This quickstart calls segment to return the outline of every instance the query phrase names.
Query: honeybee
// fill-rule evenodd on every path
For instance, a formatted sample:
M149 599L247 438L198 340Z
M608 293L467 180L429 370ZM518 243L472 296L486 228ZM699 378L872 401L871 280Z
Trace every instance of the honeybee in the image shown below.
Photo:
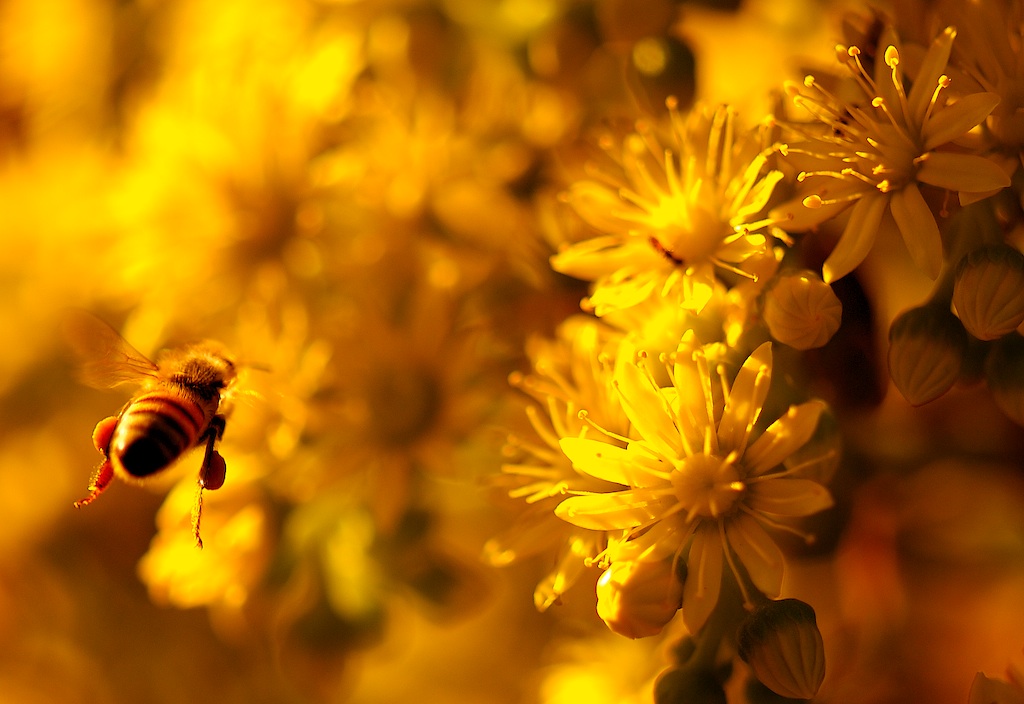
M138 484L164 470L190 449L204 444L205 451L198 475L196 495L192 515L192 528L197 547L202 548L200 529L203 490L216 490L224 484L227 465L215 446L223 435L237 373L234 361L218 343L208 342L162 352L155 363L133 347L117 332L103 321L82 310L67 315L64 325L67 338L80 363L79 376L84 383L96 388L110 388L126 384L140 385L137 393L114 415L104 418L96 424L92 437L93 444L103 458L93 474L88 488L89 494L74 504L77 509L94 502L107 488L115 476L126 482Z

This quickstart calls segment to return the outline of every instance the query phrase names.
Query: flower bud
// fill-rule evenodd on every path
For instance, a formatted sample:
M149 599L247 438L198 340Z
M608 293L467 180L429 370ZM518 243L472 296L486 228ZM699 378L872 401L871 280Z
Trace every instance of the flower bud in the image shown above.
M891 378L903 396L913 405L918 406L929 402L943 395L955 384L961 373L968 348L968 337L961 324L952 313L939 307L927 305L903 312L892 324L889 334L888 366Z
M597 612L612 631L631 638L640 638L659 634L681 606L683 587L672 568L671 559L650 562L636 561L624 561L613 563L600 577L597 584Z
M982 340L994 340L1011 332L1024 322L1024 254L1005 244L980 248L962 258L957 266L953 295L953 303L964 326L971 335Z
M997 405L1011 420L1020 425L1024 425L1024 338L1015 334L1006 336L994 345L985 362L985 376L990 390Z
M806 270L780 276L766 294L763 316L770 333L775 340L799 350L806 350L824 346L839 328L842 314L842 305L828 284L812 272Z
M741 625L738 635L738 649L740 657L748 664L759 681L774 692L785 697L807 699L814 698L825 676L825 661L822 637L817 627L813 607L797 599L783 599L765 604L749 615Z
M655 682L654 689L654 704L726 704L727 700L723 687L714 674L706 670L690 668L670 668L661 673Z

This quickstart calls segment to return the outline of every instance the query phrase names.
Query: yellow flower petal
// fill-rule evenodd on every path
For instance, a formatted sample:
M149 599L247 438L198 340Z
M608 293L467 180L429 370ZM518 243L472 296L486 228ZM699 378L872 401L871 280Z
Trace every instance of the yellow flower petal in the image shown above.
M641 271L659 267L667 263L665 259L659 256L649 244L640 238L632 238L624 239L618 236L600 236L567 247L551 257L550 261L552 268L559 272L585 280L595 280L627 268L635 271L639 262Z
M636 453L600 440L585 438L562 438L558 444L576 469L593 477L618 484L637 487L649 486L656 481L656 477L645 471L643 463L637 462Z
M940 77L945 71L950 56L952 44L957 32L953 27L947 27L931 44L914 79L907 101L914 124L921 126L929 104Z
M826 488L812 480L783 477L771 477L767 480L749 483L747 505L756 511L774 515L796 517L811 515L833 506L832 497Z
M877 235L878 227L890 199L885 195L867 192L854 206L850 219L835 248L823 265L823 279L827 284L841 278L849 273L861 263L871 248Z
M663 514L672 505L668 499L653 497L648 490L635 491L626 491L603 494L591 494L571 497L561 502L555 509L555 514L560 518L576 526L593 530L614 530L634 527Z
M741 453L745 450L748 437L753 425L759 416L768 392L771 375L772 361L771 342L766 342L759 346L744 362L734 382L719 425L718 433L719 445L725 453L736 449Z
M930 151L963 135L986 119L1000 101L999 95L993 93L977 93L966 96L936 112L923 128L922 135L925 139L924 150Z
M777 597L781 592L784 568L784 558L782 552L769 535L754 518L746 514L741 514L726 525L726 535L729 545L742 562L755 586L770 598Z
M723 546L715 523L711 526L701 526L695 533L687 561L687 576L684 584L683 605L683 620L690 632L695 634L702 628L717 603L721 588L723 561Z
M790 407L786 414L774 422L748 449L744 456L744 463L753 476L761 475L777 466L803 446L815 432L820 417L826 406L822 401L817 400Z
M654 385L652 381L637 364L624 364L617 370L616 383L624 411L635 429L652 451L665 458L678 456L682 449L679 433L668 410L666 399Z
M916 266L934 280L939 274L943 259L943 254L941 236L933 215L915 183L911 182L902 189L892 194L891 203L891 212L909 252Z
M921 166L917 174L917 180L937 187L955 191L978 192L989 191L1004 188L1010 185L1010 178L996 163L980 156L949 152L929 152L921 157Z

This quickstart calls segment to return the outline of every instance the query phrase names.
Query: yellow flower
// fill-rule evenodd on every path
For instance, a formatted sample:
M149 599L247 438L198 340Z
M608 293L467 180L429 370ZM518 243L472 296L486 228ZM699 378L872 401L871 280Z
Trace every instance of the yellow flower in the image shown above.
M831 506L831 496L818 482L798 476L802 467L780 467L812 437L825 404L817 400L794 406L756 438L753 431L767 396L772 366L770 342L759 346L744 363L729 389L721 368L711 371L706 350L693 344L692 336L678 353L665 357L673 385L659 389L645 361L621 366L615 383L620 400L637 436L622 447L606 438L565 438L560 445L577 469L597 478L629 487L618 491L575 495L559 504L556 514L574 525L595 530L626 530L626 541L609 549L614 562L617 547L643 561L686 556L688 575L684 586L683 609L685 625L694 633L702 627L718 601L725 563L732 571L746 596L746 575L754 587L772 598L779 595L784 565L783 555L764 527L782 527L778 520L809 515Z
M220 490L204 492L203 534L205 547L199 551L188 527L189 511L196 491L194 478L183 480L171 491L157 516L158 532L138 566L139 575L155 602L186 608L206 605L220 618L230 618L240 612L259 585L269 564L274 541L269 513L252 481L251 468L244 462L233 462L229 467L229 480Z
M837 57L851 73L862 95L849 101L827 91L809 75L803 83L815 93L808 95L791 85L788 89L796 104L806 109L826 128L815 133L802 129L809 140L780 147L783 153L819 164L798 174L798 181L812 181L802 196L772 212L779 221L789 219L788 229L804 230L820 224L852 205L849 220L837 245L823 266L823 277L827 284L845 276L862 262L878 236L894 235L893 226L899 231L916 265L934 279L943 262L943 249L937 222L920 188L922 184L967 194L986 195L1009 185L1009 178L995 163L979 155L951 150L950 145L986 119L1000 100L996 95L988 92L970 94L952 102L947 95L951 80L944 73L956 32L949 27L931 44L909 92L905 92L898 48L890 44L877 66L881 75L873 79L862 64L859 47L837 47ZM890 72L884 81L884 67Z
M512 382L542 403L545 411L536 406L527 406L527 415L535 437L510 437L508 449L515 456L502 467L503 475L496 481L510 485L509 496L528 505L506 531L488 541L484 548L484 558L493 565L505 565L523 557L548 551L558 551L555 566L539 583L534 594L535 605L541 612L560 601L563 593L573 585L606 545L606 535L567 524L555 516L553 509L569 491L597 491L623 488L577 472L558 445L562 438L583 436L591 427L579 416L582 409L604 426L623 433L628 432L628 420L618 403L606 359L616 337L609 328L593 318L580 315L567 319L560 327L555 341L533 339L529 349L535 372L528 376L513 375Z
M656 295L665 296L694 311L701 311L712 296L716 268L752 279L758 262L771 254L763 231L769 224L760 217L782 175L769 167L767 154L762 145L763 133L737 134L735 114L726 107L712 112L697 109L685 122L670 103L672 118L669 146L663 146L653 128L642 123L626 138L619 162L621 174L607 176L608 183L592 180L573 183L566 197L582 218L602 234L567 247L552 258L552 265L557 271L597 283L588 303L599 316L616 309L632 307Z
M990 115L986 123L989 133L999 145L1019 152L1024 145L1024 75L1021 71L1024 52L1020 39L1021 28L1024 23L1024 10L1019 3L1006 0L973 0L968 2L944 3L943 10L950 13L952 22L958 29L958 41L953 53L953 64L962 70L962 75L956 75L956 80L973 89L990 92L999 96L1000 102Z

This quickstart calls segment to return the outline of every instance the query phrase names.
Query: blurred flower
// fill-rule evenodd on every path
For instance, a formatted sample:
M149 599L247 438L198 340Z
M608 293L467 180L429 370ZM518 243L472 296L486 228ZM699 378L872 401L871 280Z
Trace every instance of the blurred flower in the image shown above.
M862 62L859 47L837 47L837 59L848 69L861 94L852 100L830 92L810 75L803 81L810 95L791 85L787 90L797 105L806 109L824 128L791 126L804 140L781 147L783 154L793 155L797 164L808 164L797 179L806 186L798 199L775 209L771 215L793 230L807 230L853 205L848 222L837 246L822 266L826 284L845 276L862 262L878 236L894 236L893 225L898 229L916 265L933 279L938 275L943 259L943 248L936 220L919 186L924 184L969 194L988 194L1009 185L1009 179L999 166L980 155L951 150L948 146L983 121L1000 100L992 93L976 93L951 102L945 93L951 82L945 70L956 31L948 27L931 45L907 94L897 46L888 46L873 78Z
M244 469L246 462L229 452L228 477L223 487L203 494L203 548L198 550L190 528L190 512L195 498L196 484L193 478L182 480L169 494L157 516L158 532L138 566L139 576L147 585L151 598L157 603L173 605L180 608L208 607L220 617L228 619L240 612L264 577L273 550L272 525L266 506L252 483L251 470Z
M780 465L810 439L825 405L818 400L795 406L757 437L753 431L768 393L772 366L771 346L765 342L746 359L730 388L725 386L722 366L712 371L706 351L690 339L687 345L665 359L672 385L662 389L656 384L643 356L634 364L622 364L616 373L616 389L638 439L625 439L606 433L604 439L566 438L559 443L576 468L592 476L629 487L622 490L573 496L560 503L556 513L569 523L594 530L625 530L626 540L609 545L608 554L614 564L619 546L640 560L659 560L688 552L682 612L687 626L694 633L700 630L718 601L724 560L742 587L747 576L758 590L770 596L779 595L784 565L782 552L762 526L781 527L780 520L813 514L832 505L828 491L815 481L799 477L799 469L779 469Z
M505 532L488 541L484 548L485 558L492 564L499 565L550 549L558 552L556 566L538 585L534 595L536 607L542 611L560 601L563 594L607 545L605 535L573 526L558 519L553 510L569 491L603 491L614 485L576 471L559 446L561 438L586 436L590 428L585 418L590 418L615 432L628 433L629 423L614 394L609 355L614 353L616 337L608 327L593 318L575 315L559 326L557 339L551 341L534 339L529 347L535 373L527 376L513 375L513 383L537 399L544 411L532 405L525 410L536 438L510 437L507 450L514 457L502 467L504 476L495 483L510 484L509 497L524 500L527 506Z
M1020 4L1003 0L971 0L967 2L943 2L937 9L948 16L958 31L958 40L953 50L953 64L958 69L954 76L957 85L968 92L985 91L996 95L1001 99L986 121L991 136L1001 148L1009 148L1019 151L1024 145L1024 121L1020 112L1024 104L1024 76L1020 70L1024 56L1024 47L1021 43L1021 27L1024 21Z
M585 634L585 638L556 642L550 664L542 670L542 681L539 688L539 701L545 704L574 704L583 701L593 704L645 704L650 702L652 683L661 666L654 638L636 641L623 638L602 627L600 632Z

